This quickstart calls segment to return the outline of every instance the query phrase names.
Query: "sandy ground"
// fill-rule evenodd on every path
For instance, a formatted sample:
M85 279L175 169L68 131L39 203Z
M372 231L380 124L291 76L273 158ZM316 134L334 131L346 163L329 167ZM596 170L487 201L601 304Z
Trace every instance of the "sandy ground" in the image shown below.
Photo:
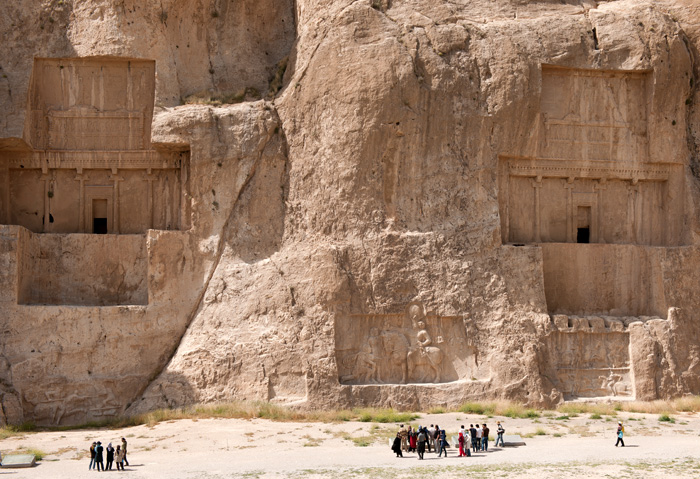
M176 478L193 479L295 477L313 478L330 477L418 478L438 474L442 477L548 477L700 477L700 414L675 414L675 424L660 422L657 415L619 413L618 417L590 418L590 414L559 420L555 414L537 419L490 418L453 413L435 415L422 414L413 424L427 425L437 423L448 431L448 436L456 435L460 425L474 422L487 423L494 432L497 419L502 421L508 434L534 435L526 438L526 447L490 448L488 453L476 453L472 458L459 458L455 449L451 448L447 459L426 452L426 460L419 461L416 454L405 454L405 459L396 458L389 448L389 438L395 434L398 425L354 422L330 423L298 423L235 419L183 420L116 430L83 430L31 433L0 440L0 450L4 454L24 448L34 448L46 452L45 458L34 469L1 469L0 477L75 479L95 476L96 471L88 471L89 457L87 450L92 441L119 443L123 435L129 442L129 465L125 472L107 471L111 475L119 474L136 478ZM616 422L619 418L625 422L627 448L614 447Z

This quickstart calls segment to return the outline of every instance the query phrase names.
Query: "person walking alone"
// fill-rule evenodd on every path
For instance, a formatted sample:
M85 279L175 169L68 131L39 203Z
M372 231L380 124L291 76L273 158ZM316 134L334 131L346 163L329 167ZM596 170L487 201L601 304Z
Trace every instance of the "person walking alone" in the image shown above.
M621 421L618 421L617 434L617 443L616 441L615 447L617 447L620 443L622 447L626 447L625 446L623 439L624 432L624 428Z

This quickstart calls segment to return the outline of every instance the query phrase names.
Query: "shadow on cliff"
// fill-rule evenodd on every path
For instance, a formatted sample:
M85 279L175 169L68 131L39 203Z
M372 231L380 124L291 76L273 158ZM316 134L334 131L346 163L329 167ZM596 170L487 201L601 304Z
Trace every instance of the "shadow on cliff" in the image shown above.
M289 189L289 176L286 139L281 128L277 127L272 135L261 150L260 155L250 179L244 186L234 207L224 232L224 241L230 255L248 263L255 263L271 256L281 248L285 228L286 206Z

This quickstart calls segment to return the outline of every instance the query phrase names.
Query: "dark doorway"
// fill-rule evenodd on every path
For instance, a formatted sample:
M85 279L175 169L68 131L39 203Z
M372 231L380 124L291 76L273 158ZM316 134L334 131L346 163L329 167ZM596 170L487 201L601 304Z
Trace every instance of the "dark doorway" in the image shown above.
M586 227L587 228L577 228L577 243L589 243L590 241L590 229Z
M108 201L105 199L94 199L92 203L93 223L93 234L108 234Z
M591 214L591 206L577 206L577 216L576 220L577 232L577 243L590 243Z
M108 233L107 226L107 218L94 218L93 221L93 233L96 234L106 234Z

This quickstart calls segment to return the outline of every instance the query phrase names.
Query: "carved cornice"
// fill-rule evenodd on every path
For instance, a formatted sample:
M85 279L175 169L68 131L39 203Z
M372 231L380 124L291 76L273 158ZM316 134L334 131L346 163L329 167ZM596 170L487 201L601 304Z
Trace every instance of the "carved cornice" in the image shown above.
M177 169L181 168L186 153L176 152L165 152L154 150L114 151L59 151L44 150L28 152L8 152L3 155L3 163L11 169L76 169L80 168L85 169Z
M667 181L673 170L680 166L673 164L647 163L639 163L635 164L607 161L558 160L535 158L517 158L501 157L507 162L509 175L521 177L570 178L635 180L646 181Z

